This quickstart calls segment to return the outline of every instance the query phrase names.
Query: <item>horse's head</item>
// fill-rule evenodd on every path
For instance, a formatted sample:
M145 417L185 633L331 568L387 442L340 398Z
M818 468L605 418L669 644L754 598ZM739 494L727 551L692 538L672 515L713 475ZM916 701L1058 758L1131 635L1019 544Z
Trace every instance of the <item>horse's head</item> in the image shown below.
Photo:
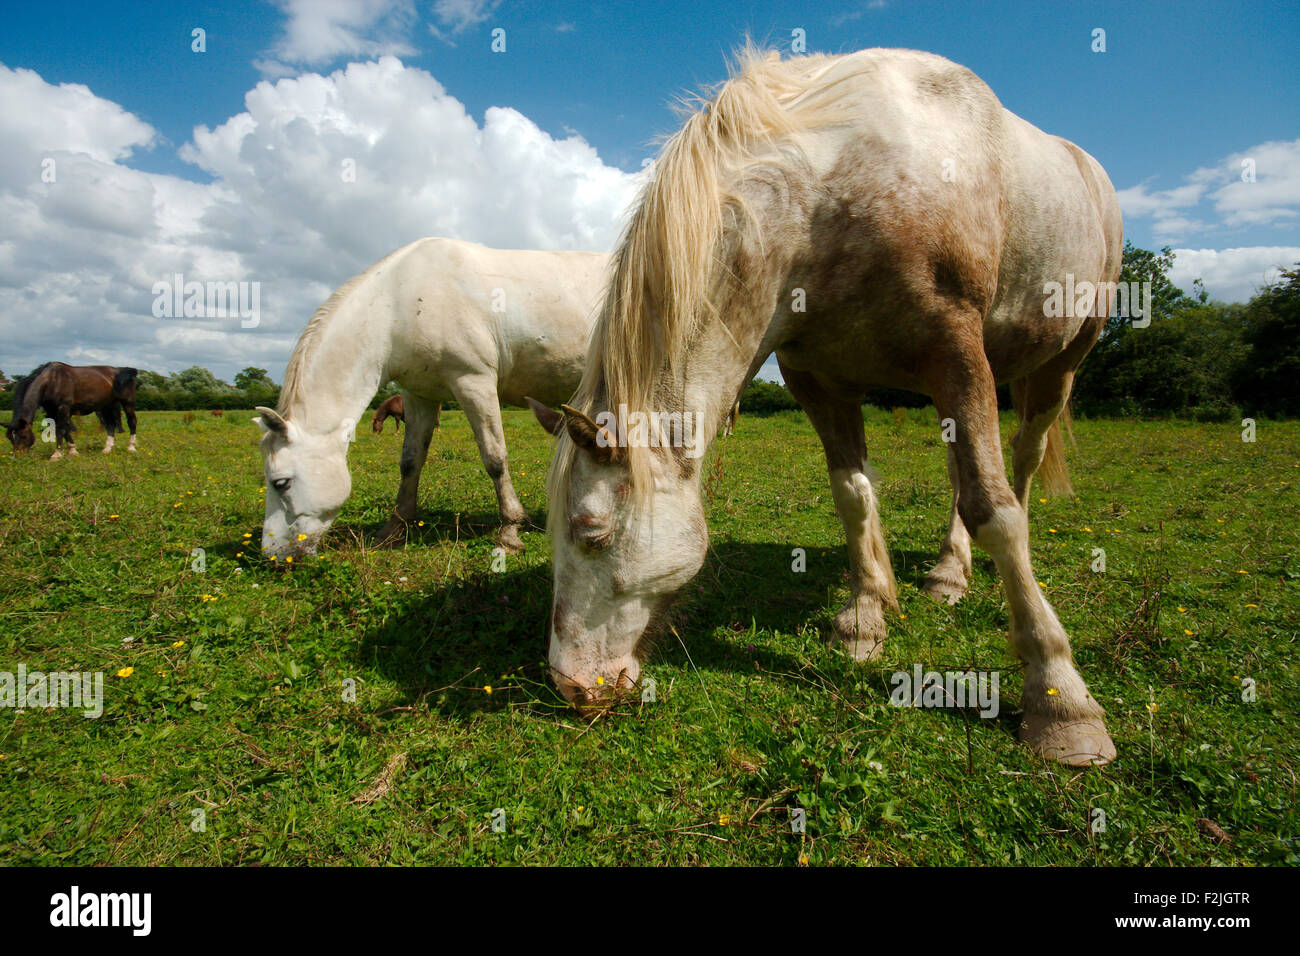
M639 644L675 592L691 579L702 564L707 548L707 531L698 487L677 456L665 449L619 447L616 436L584 414L565 405L562 436L550 487L550 531L553 547L554 593L549 640L549 665L556 685L574 706L585 713L601 706L603 701L635 685L640 675ZM644 496L634 492L629 453L649 455L647 485ZM537 417L549 432L558 424L539 412Z
M282 557L313 553L350 493L351 481L347 463L347 447L353 433L349 422L324 432L308 431L270 409L258 406L260 417L254 419L263 430L261 442L266 484L266 507L262 543L263 551L270 556Z
M16 419L4 424L7 436L13 446L15 454L29 450L35 444L35 437L31 422L21 419Z

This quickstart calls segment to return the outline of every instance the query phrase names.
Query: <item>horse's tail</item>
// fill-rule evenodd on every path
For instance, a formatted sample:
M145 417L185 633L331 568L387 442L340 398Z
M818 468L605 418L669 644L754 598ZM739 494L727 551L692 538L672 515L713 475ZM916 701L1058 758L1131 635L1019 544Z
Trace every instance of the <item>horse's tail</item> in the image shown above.
M116 393L121 394L125 392L130 386L136 383L138 373L138 369L122 367L115 374L113 386Z
M1041 477L1044 491L1052 497L1073 495L1073 491L1069 476L1065 452L1065 441L1067 437L1073 444L1072 421L1067 403L1048 430L1046 447L1039 473Z

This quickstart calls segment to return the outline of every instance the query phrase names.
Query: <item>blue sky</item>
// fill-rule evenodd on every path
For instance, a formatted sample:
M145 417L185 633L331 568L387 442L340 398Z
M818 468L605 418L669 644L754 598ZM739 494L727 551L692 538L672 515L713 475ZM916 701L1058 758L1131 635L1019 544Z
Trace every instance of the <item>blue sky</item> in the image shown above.
M111 146L98 160L126 184L132 172L147 174L156 209L173 194L209 222L239 188L234 165L252 138L218 156L195 141L196 126L216 130L246 112L260 129L274 125L274 111L306 110L301 86L250 109L248 96L259 84L336 71L392 52L411 76L427 74L484 130L490 107L508 107L550 143L580 138L596 155L577 159L587 175L633 173L654 153L653 139L674 129L673 97L723 79L726 55L748 35L788 51L795 28L804 30L809 52L847 52L870 46L900 46L934 51L974 69L1013 112L1084 147L1103 163L1124 201L1127 237L1140 246L1179 248L1185 285L1198 270L1217 297L1243 298L1277 262L1300 250L1300 17L1296 3L933 2L929 0L841 3L530 3L483 0L285 0L281 3L59 3L9 5L0 39L0 65L34 72L45 86L21 94L32 105L64 83L85 85L106 117L114 105L149 132L105 133ZM330 225L312 220L304 227L338 252L296 274L287 262L265 270L280 292L256 355L273 366L310 312L309 302L403 240L419 225L368 225L330 245ZM517 229L471 230L464 238L554 247L612 241L616 229L570 230L525 222ZM237 254L235 269L256 272L251 250L227 236L167 235L190 269ZM78 241L41 231L58 249L29 257L72 275L91 267L76 251L95 247L77 221ZM139 297L105 294L99 303L74 298L62 308L109 308L116 322L138 310ZM27 343L0 368L20 367L48 345L28 323L18 337ZM1242 158L1256 158L1259 190L1230 189ZM185 364L178 342L154 342L158 364ZM40 117L0 133L16 140L39 138ZM31 302L33 289L5 277L0 261L0 307L7 287ZM429 216L429 233L456 228L465 218ZM0 185L21 199L26 185L0 169ZM436 124L414 131L436 152L441 132ZM95 150L78 142L37 144L37 150ZM240 356L223 354L210 363L229 375ZM491 52L492 29L505 29L506 53ZM192 29L206 30L206 53L191 51ZM97 261L111 287L123 265ZM37 300L50 299L61 278L52 274ZM116 354L109 335L86 351ZM1105 30L1105 52L1094 52L1096 28ZM54 325L76 323L76 315L54 312ZM183 184L224 191L204 198ZM161 252L153 271L171 268Z

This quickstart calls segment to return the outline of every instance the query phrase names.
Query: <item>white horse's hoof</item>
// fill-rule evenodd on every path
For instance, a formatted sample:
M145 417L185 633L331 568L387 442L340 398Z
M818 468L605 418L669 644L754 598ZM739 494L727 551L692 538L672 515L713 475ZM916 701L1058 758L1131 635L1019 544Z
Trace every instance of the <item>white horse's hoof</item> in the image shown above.
M953 605L957 604L967 592L969 585L965 574L958 568L940 563L929 572L922 583L921 590L930 597L938 602Z
M837 644L855 661L861 663L876 658L881 652L886 632L883 612L878 601L864 599L850 604L840 611L835 620L834 628Z
M1100 717L1081 717L1074 719L1055 718L1045 715L1027 713L1023 716L1019 734L1021 741L1041 755L1072 767L1100 766L1108 764L1116 758L1117 750Z

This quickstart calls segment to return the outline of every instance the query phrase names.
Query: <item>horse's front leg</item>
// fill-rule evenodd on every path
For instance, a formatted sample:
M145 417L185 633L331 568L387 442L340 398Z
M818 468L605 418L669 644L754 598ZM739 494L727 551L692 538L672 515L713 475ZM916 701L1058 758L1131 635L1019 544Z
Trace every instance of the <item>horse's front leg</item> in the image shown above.
M114 413L114 409L105 410L97 413L106 434L106 441L101 453L108 454L113 450L114 446L117 419Z
M806 411L824 446L834 504L844 527L849 556L853 594L847 606L838 613L835 622L836 637L855 660L863 661L878 655L885 635L885 610L898 611L895 581L881 526L874 491L868 475L864 427L860 405L856 401L829 395L810 374L793 371L781 365L781 373L792 393Z
M953 448L959 474L959 512L974 541L992 556L1004 586L1011 622L1011 646L1025 666L1021 739L1038 753L1075 767L1112 761L1116 751L1103 723L1103 712L1074 666L1068 636L1037 583L1030 560L1026 514L1007 481L1000 440L993 375L983 357L978 333L954 328L952 352L935 356L930 388L941 418L953 418L956 427Z
M133 404L126 404L124 410L129 428L130 436L128 444L128 452L134 452L137 450L136 441L136 435L137 419L135 410Z
M75 457L79 455L75 443L75 429L70 408L61 406L56 416L56 451L51 460L62 457L59 448L60 443L66 443L69 457Z

